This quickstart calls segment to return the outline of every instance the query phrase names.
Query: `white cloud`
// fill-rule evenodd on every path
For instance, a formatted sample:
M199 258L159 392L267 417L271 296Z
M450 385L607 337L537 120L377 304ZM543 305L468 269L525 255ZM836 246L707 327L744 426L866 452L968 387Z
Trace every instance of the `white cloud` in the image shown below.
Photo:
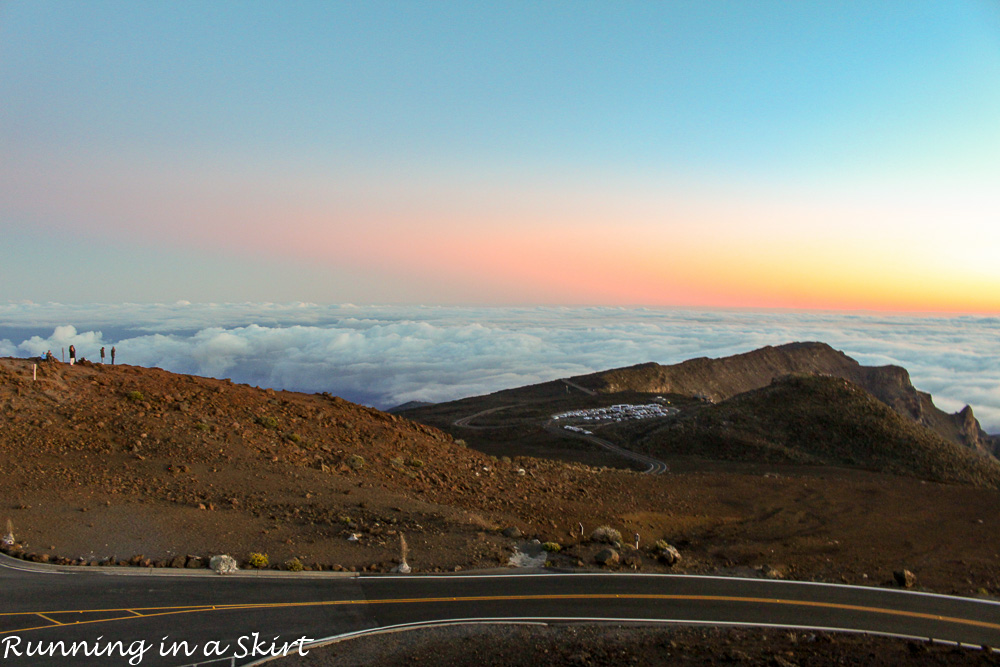
M474 308L282 304L131 304L76 306L13 303L0 306L1 325L37 333L18 342L0 339L0 354L28 356L74 344L82 357L97 358L99 346L116 344L120 362L159 367L178 372L224 377L260 386L339 394L349 399L384 407L412 400L440 401L646 361L673 363L697 356L718 357L798 340L823 340L867 365L895 364L907 367L917 388L932 393L939 406L953 412L969 402L988 431L1000 432L1000 319L987 317L932 317L812 313L581 308Z

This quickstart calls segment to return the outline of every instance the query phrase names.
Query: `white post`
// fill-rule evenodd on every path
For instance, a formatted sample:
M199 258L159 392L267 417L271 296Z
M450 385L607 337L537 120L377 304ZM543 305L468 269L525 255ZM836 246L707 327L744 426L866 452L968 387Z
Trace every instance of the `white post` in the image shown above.
M37 381L37 364L33 364L33 381Z

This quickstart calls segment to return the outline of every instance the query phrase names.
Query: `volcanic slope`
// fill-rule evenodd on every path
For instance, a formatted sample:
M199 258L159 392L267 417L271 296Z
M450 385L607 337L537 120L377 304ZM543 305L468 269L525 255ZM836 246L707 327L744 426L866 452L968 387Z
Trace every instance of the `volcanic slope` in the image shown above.
M629 463L557 428L568 421L548 421L556 413L625 403L668 403L676 413L673 417L620 423L596 421L577 424L616 444L661 458L698 456L703 459L847 465L935 480L996 486L998 463L991 453L996 437L984 434L968 407L952 416L934 407L931 395L915 390L905 369L896 366L866 367L823 343L794 343L719 359L695 359L668 367L653 363L612 370L402 411L406 416L446 430L490 454L525 454L623 467ZM718 400L719 410L704 410ZM796 376L796 381L778 382Z
M949 414L934 406L931 394L915 390L905 368L891 365L876 367L863 366L850 357L824 343L814 342L797 342L774 347L768 346L746 353L717 359L697 358L669 366L651 363L600 372L570 379L575 383L599 393L615 393L625 391L680 394L687 396L701 396L717 402L748 391L766 386L777 377L799 373L821 374L846 379L863 388L902 416L934 431L946 439L984 453L995 454L1000 441L984 433L969 406L954 414Z
M408 563L418 572L501 566L530 539L559 542L560 552L544 552L555 567L592 569L604 544L588 538L596 526L609 525L625 536L641 533L640 550L623 540L618 568L703 573L776 572L785 576L865 583L890 581L900 565L916 570L922 584L934 590L1000 594L1000 491L970 485L942 484L842 467L699 461L660 476L528 458L492 458L435 429L330 396L276 391L134 366L40 363L33 381L33 359L0 359L0 475L5 482L0 521L11 520L16 551L32 559L95 565L114 561L187 567L224 552L246 563L253 552L268 553L272 566L296 562L312 569L387 571L399 563L403 534L409 547ZM560 382L528 394L559 396L566 402L615 400L613 395L591 396ZM684 561L668 568L650 548L662 538L680 549ZM485 422L505 420L502 411L482 417ZM553 400L531 409L545 414Z
M645 420L613 424L601 429L602 436L655 456L682 455L722 460L849 466L936 481L964 483L1000 489L1000 461L944 439L935 432L903 417L857 385L843 379L816 375L790 375L777 378L766 387L741 393L718 404L706 404L684 412L673 420Z

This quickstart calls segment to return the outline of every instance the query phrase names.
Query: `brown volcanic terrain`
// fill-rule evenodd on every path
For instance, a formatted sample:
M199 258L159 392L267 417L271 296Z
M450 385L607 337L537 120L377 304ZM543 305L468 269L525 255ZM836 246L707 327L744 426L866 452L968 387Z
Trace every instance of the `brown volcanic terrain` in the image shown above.
M459 443L442 431L332 397L266 390L214 380L128 366L41 363L32 381L32 360L0 358L0 471L5 483L3 514L12 520L15 535L37 559L65 557L96 563L109 558L185 562L185 554L231 553L242 560L252 551L267 552L274 563L296 556L309 567L386 570L397 564L399 533L407 535L410 564L418 571L504 565L519 539L502 536L500 529L515 525L528 537L561 542L565 549L552 559L555 567L593 567L598 546L578 536L578 522L589 532L600 523L642 536L641 550L622 546L623 568L664 569L645 547L661 537L681 549L681 571L736 573L883 584L902 566L917 572L919 585L946 592L1000 594L1000 492L968 484L943 484L858 470L773 463L714 462L688 457L671 458L672 474L658 476L529 458L496 459ZM511 415L498 411L457 429L489 441L490 422L515 431L536 429L531 412L545 415L553 404L578 405L615 397L587 396L559 382L524 390L517 401L504 397ZM475 401L453 410L472 416Z
M992 457L943 439L939 434L899 415L867 392L848 381L829 376L793 375L776 378L769 386L739 394L719 404L699 406L672 420L642 420L609 425L600 429L601 435L656 456L674 454L699 456L715 459L851 466L945 482L958 482L1000 488L1000 464Z
M934 406L931 396L914 388L906 370L897 366L867 367L824 343L804 342L764 348L720 359L698 358L668 366L650 363L572 378L574 382L600 393L615 393L625 391L705 397L718 402L739 394L766 386L776 378L791 374L819 374L842 378L860 386L901 415L935 431L946 439L986 453L998 453L998 440L984 434L969 405L956 414L948 414Z

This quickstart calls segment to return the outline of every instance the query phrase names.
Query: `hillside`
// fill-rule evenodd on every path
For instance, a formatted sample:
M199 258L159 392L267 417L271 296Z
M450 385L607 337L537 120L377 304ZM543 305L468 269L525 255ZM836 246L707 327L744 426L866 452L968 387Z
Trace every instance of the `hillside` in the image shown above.
M790 375L775 379L770 385L736 395L720 403L691 410L670 421L641 421L605 427L601 434L629 443L631 447L657 455L691 455L714 459L850 466L944 482L967 483L1000 488L1000 462L943 439L936 433L900 416L859 386L844 380L828 376Z
M403 534L409 547L408 563L418 572L503 566L530 538L561 543L561 552L548 554L551 566L570 570L598 568L595 555L606 546L588 539L593 528L606 523L627 536L641 534L641 549L623 543L617 568L701 573L760 574L860 583L885 583L900 566L915 567L922 585L939 590L1000 594L1000 512L1000 491L973 485L940 484L841 467L708 461L694 457L671 463L672 473L660 476L518 456L489 456L437 429L329 396L269 390L149 368L45 362L32 380L32 359L0 359L0 473L5 483L0 520L10 521L17 544L9 550L37 560L96 565L125 561L150 566L195 567L211 554L228 553L245 562L253 551L269 554L271 565L300 562L305 568L387 572L399 563ZM494 424L512 430L512 438L536 428L553 440L566 440L540 428L552 405L601 405L619 395L590 395L558 382L527 390L530 402L504 394L502 409L474 418L467 428L448 426L490 442ZM684 561L672 567L658 561L649 548L662 538L679 548ZM484 403L470 400L452 412L467 417ZM695 411L706 407L694 399L682 404Z
M826 344L814 342L798 342L775 347L769 346L745 353L718 359L698 358L667 366L649 363L571 378L576 383L600 393L613 393L629 391L659 394L667 393L703 397L718 402L739 394L766 386L776 378L791 374L821 374L845 379L863 388L904 417L933 430L946 439L985 454L995 455L1000 452L998 440L984 433L969 406L954 414L949 414L935 407L931 396L914 388L906 370L897 366L867 367Z

